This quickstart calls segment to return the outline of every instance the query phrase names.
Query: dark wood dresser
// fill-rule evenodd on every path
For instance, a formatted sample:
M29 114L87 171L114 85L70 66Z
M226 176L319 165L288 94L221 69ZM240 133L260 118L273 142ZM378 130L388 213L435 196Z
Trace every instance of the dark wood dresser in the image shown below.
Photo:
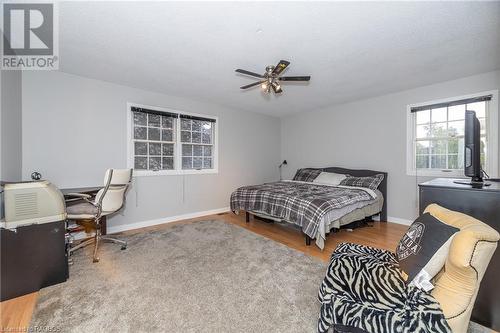
M484 186L481 188L474 188L469 185L463 185L454 183L454 179L444 178L438 178L419 185L419 208L420 214L430 203L436 203L446 208L453 210L462 212L478 219L489 225L500 232L500 183L491 181L490 186ZM472 320L500 332L500 285L498 281L500 280L500 250L498 247L489 265L482 282L472 315Z

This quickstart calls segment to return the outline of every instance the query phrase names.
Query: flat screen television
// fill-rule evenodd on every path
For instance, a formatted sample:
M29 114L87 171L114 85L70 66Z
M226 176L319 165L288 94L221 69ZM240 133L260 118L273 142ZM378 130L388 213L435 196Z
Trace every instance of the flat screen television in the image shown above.
M464 150L464 173L466 177L470 177L471 181L456 181L456 183L481 186L486 184L483 183L483 172L481 166L480 154L481 150L480 131L480 123L474 111L467 110L465 113Z

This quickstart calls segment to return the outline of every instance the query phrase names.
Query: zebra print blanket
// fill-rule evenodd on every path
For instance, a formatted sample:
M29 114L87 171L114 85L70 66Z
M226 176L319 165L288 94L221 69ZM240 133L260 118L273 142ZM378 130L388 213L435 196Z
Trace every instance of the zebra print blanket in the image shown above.
M400 275L398 263L393 253L387 251L350 243L342 243L336 249L332 255L324 280L321 285L318 296L322 305L318 322L318 332L323 333L336 324L359 328L371 333L452 333L450 329L438 302L428 293L414 287L407 287Z
M371 202L376 196L371 190L366 189L343 187L315 184L310 182L290 181L280 181L258 185L241 187L232 193L230 201L231 210L235 212L239 210L254 211L262 212L267 214L295 224L301 227L303 232L314 239L317 235L318 228L324 215L335 209L339 209L362 201Z

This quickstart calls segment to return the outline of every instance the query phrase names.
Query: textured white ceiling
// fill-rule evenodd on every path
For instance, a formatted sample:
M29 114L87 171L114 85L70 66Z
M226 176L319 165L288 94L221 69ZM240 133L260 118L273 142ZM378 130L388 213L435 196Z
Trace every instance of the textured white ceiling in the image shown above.
M61 71L196 100L215 103L233 108L279 116L316 109L322 107L471 75L500 68L500 2L234 2L62 2L60 6L60 67ZM263 73L266 65L274 64L281 59L290 60L291 64L284 75L312 75L310 83L285 83L282 96L264 95L258 87L241 92L239 86L254 82L250 78L235 74L234 69L240 68Z

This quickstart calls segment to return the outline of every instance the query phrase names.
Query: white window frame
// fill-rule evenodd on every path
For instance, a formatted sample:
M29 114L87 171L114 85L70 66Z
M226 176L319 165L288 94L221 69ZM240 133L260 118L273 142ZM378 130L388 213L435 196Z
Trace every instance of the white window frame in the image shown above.
M218 128L219 120L217 116L208 115L181 111L169 108L153 106L129 102L127 104L127 167L133 169L133 176L153 176L176 175L203 174L218 174L218 148L219 144L218 135ZM170 170L134 170L134 151L133 124L132 107L142 108L169 113L176 113L180 115L185 115L201 117L215 120L214 124L213 145L213 152L212 169L202 169L198 170L194 169L182 169L182 144L180 141L181 133L180 118L176 118L175 128L174 157L174 169Z
M486 110L486 138L488 145L488 154L486 158L485 172L491 177L498 177L499 166L498 163L498 130L499 122L498 117L499 109L498 98L499 94L498 90L493 90L466 95L447 98L419 103L411 104L407 105L406 113L407 117L407 163L407 175L414 176L446 177L461 178L465 177L462 170L434 170L416 169L416 162L415 164L416 152L415 138L416 136L416 118L415 113L411 112L411 108L429 105L443 103L448 103L454 101L484 96L487 95L492 95L491 99L488 103Z

